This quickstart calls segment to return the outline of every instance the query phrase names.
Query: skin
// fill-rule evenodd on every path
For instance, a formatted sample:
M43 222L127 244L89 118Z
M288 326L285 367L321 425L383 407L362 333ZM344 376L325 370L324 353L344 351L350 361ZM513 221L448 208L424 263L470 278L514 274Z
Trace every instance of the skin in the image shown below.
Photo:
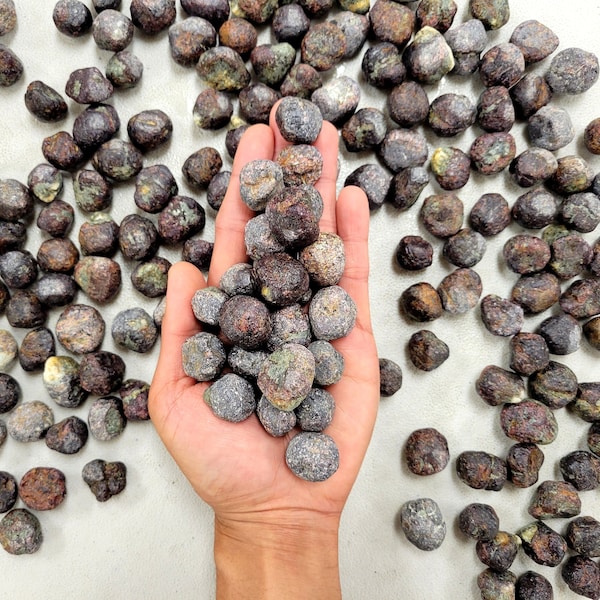
M199 496L213 508L215 517L214 546L218 599L311 598L333 600L341 597L338 561L338 533L341 513L356 478L370 440L379 402L379 371L377 353L371 327L368 288L368 247L369 208L365 194L358 187L344 187L336 203L336 187L338 135L332 124L326 122L315 144L324 157L323 175L316 186L325 200L320 229L337 233L345 241L346 269L340 282L357 304L357 323L349 335L333 343L346 359L343 379L328 388L336 400L335 416L326 432L334 438L340 450L340 469L325 482L311 483L295 477L285 464L285 449L293 432L281 439L267 435L255 415L235 425L216 418L201 397L207 386L184 375L180 352L185 339L201 330L190 309L193 292L207 285L217 285L223 272L233 264L247 261L244 244L244 225L254 215L240 200L238 178L241 168L252 159L273 159L286 144L276 126L273 111L269 125L254 125L243 135L234 161L230 186L216 219L214 252L207 280L193 265L184 262L176 264L169 270L166 309L162 326L160 355L149 395L149 412L161 439Z

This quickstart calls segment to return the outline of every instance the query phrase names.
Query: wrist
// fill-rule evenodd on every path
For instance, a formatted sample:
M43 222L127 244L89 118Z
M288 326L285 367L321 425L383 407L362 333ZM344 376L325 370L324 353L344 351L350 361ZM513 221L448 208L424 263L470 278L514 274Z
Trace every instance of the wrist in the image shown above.
M215 514L215 538L214 547L217 576L217 600L237 599L266 600L284 597L290 600L309 597L314 599L333 600L341 598L338 559L338 537L339 515L318 515L311 512L307 514L285 514L274 516L270 514L267 522L262 518L257 520L224 518Z

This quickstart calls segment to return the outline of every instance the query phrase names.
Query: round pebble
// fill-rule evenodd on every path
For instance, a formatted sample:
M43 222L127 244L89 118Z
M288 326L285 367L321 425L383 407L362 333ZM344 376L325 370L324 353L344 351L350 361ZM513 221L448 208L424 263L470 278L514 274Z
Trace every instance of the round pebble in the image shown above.
M19 496L28 508L39 511L51 510L62 504L67 492L65 475L59 470L55 468L41 467L37 467L27 471L23 476L19 484Z
M317 138L321 130L323 119L319 108L313 103L307 100L291 96L282 99L276 110L275 117L277 125L283 138L287 141L293 144L312 144Z
M18 344L11 332L5 330L0 330L0 371L3 371L9 367L17 357L18 349Z
M78 406L87 398L87 392L82 389L80 385L80 366L75 359L69 356L51 356L46 361L44 365L43 378L43 383L48 394L58 405L69 408L73 408Z
M302 432L293 437L286 450L286 462L291 471L298 477L311 482L319 482L327 480L336 472L339 466L339 451L333 439L326 434L315 432Z
M203 396L205 401L216 416L222 419L233 423L237 423L243 421L252 415L256 409L257 401L252 384L240 376L233 373L227 373L212 383L205 391Z
M114 318L111 329L111 334L113 339L117 345L128 349L138 353L145 353L150 351L158 338L158 330L152 318L143 308L137 307L120 311Z
M120 493L126 488L126 468L125 464L119 461L111 462L107 462L101 459L96 459L85 464L82 470L82 477L84 481L89 487L91 491L99 502L103 502Z
M319 385L324 386L331 385L339 381L343 374L344 366L344 357L331 343L325 340L315 340L308 345L308 349L313 355L315 359L315 371L314 382Z
M26 509L17 508L7 513L0 522L0 544L8 553L16 555L31 554L39 550L42 543L43 537L40 523L36 516Z
M86 354L98 350L103 340L105 332L105 322L99 311L92 306L81 304L74 304L67 307L59 316L56 325L56 333L58 341L69 351L75 354Z
M444 435L434 428L424 428L413 431L409 436L404 449L406 462L409 469L412 473L422 476L431 475L442 471L448 463L450 457L447 440Z
M321 432L329 426L333 418L335 409L335 401L332 395L326 390L319 388L312 388L307 396L295 410L297 421L297 425L304 431Z
M8 373L0 373L0 413L6 413L12 410L18 403L21 397L21 389L17 380Z
M345 290L339 286L335 285L318 290L311 300L309 308L309 316L314 337L318 339L330 341L346 336L353 328L356 320L357 310L356 304Z
M403 378L402 368L393 360L386 358L380 358L379 361L380 383L380 396L387 397L394 395L402 386Z
M287 343L274 350L262 364L257 379L257 385L265 397L279 409L291 411L295 409L304 399L308 395L313 383L315 371L315 361L314 356L305 346L294 343Z
M283 171L280 165L276 162L264 159L257 159L247 163L240 171L240 195L244 203L252 210L256 212L260 212L264 210L268 201L282 191L284 186L283 177Z
M0 471L0 513L4 513L13 508L18 498L18 485L16 480L13 475L5 471Z
M429 551L434 550L440 546L445 539L446 531L446 525L439 507L435 501L429 498L421 498L405 502L400 510L400 525L409 542L422 550Z
M107 441L118 437L123 431L126 425L126 421L121 400L114 396L104 396L94 400L90 407L88 415L88 421L89 429L94 438L100 441Z
M257 404L256 413L265 431L274 437L281 437L287 434L295 427L297 419L294 411L285 411L276 407L262 395Z
M226 360L226 353L222 342L218 339L216 335L206 332L199 332L186 340L183 345L182 349L183 369L186 375L193 378L198 381L209 381L213 379L221 372Z
M22 403L13 410L7 420L7 428L11 437L17 441L22 442L30 442L40 440L45 436L47 431L54 423L54 416L50 407L41 401L28 401Z
M45 441L47 447L60 453L69 455L74 454L80 451L86 443L88 438L88 428L85 422L76 416L70 416L55 424L49 428L46 434Z
M89 353L83 356L80 365L80 384L83 389L93 394L100 395L105 395L115 391L119 388L122 382L125 369L125 363L121 357L114 353L107 351L99 351Z

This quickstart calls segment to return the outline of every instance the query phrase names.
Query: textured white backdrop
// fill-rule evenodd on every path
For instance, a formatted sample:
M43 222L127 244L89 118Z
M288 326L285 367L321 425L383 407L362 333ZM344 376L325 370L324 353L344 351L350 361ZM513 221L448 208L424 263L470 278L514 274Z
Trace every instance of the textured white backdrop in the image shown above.
M343 517L340 544L344 596L350 600L401 598L405 600L479 598L475 577L483 568L475 556L474 546L457 531L456 516L469 501L488 502L496 507L503 529L514 531L532 520L526 510L532 491L507 487L499 493L472 490L457 480L453 462L441 473L425 479L412 475L402 463L402 447L410 431L431 425L446 435L453 458L464 449L483 449L503 456L511 444L498 426L498 410L486 406L474 392L474 382L486 364L508 365L507 340L489 335L480 322L478 308L462 316L446 315L428 326L450 345L450 358L433 373L418 372L408 361L405 348L408 337L422 326L407 321L398 311L398 297L407 286L422 279L436 285L453 268L440 257L441 248L437 243L435 264L423 273L401 273L392 260L398 239L409 233L426 234L417 220L418 206L402 214L387 205L371 216L371 293L374 327L380 356L396 360L404 370L404 386L394 397L382 399L373 440ZM130 423L120 437L106 444L92 439L78 455L64 456L49 450L43 442L23 444L9 438L0 451L0 468L20 478L27 469L43 465L59 467L67 476L68 496L59 509L39 514L46 539L35 555L15 557L0 551L0 597L34 600L67 598L208 599L214 596L211 511L195 496L158 439L150 423ZM89 35L80 40L62 36L52 24L53 1L17 0L18 29L0 40L15 50L25 64L25 76L13 87L0 90L0 178L15 178L25 183L31 168L42 161L41 139L61 129L69 130L80 108L70 101L69 120L59 124L38 123L24 108L23 95L29 82L39 78L62 93L70 71L93 65L103 68L111 54L97 48ZM203 85L193 69L180 68L170 59L166 33L148 39L137 33L130 49L142 59L146 70L137 89L116 92L112 101L120 114L124 138L126 121L139 110L159 108L171 116L175 128L169 146L146 155L145 164L166 163L176 175L182 192L194 196L206 207L206 197L188 188L182 181L181 166L188 155L202 146L214 146L223 154L226 169L232 165L224 149L224 132L201 131L192 123L192 106ZM558 33L561 50L574 45L600 54L597 32L600 21L600 3L596 0L581 0L577 3L513 0L511 21L501 30L489 33L489 45L508 40L515 26L526 19L538 19ZM404 501L425 496L437 499L449 527L445 543L435 552L425 553L408 544L397 524L398 510ZM96 501L79 476L83 464L95 458L124 461L129 468L126 492L102 504ZM556 155L581 153L598 172L600 159L584 151L581 139L584 126L600 114L600 87L599 83L583 96L554 98L555 103L568 109L578 133L576 139ZM586 425L564 410L557 412L560 429L558 441L544 449L546 457L539 480L560 478L556 459L569 451L585 448ZM482 278L484 292L507 296L516 277L504 267L500 253L505 239L521 230L515 225L489 241L485 258L475 267ZM458 192L468 211L483 192L503 192L511 204L522 191L504 174L490 179L473 175L467 186ZM600 381L599 354L583 342L580 352L558 359L573 368L580 381ZM109 327L115 312L141 304L151 312L157 302L145 300L129 283L129 265L125 264L123 287L116 300L101 309ZM512 566L515 573L536 569L555 584L555 598L575 598L560 579L559 569L540 567L521 554ZM444 92L461 91L476 101L481 89L479 82L448 77L427 89L430 100ZM122 351L127 363L126 376L151 380L158 347L145 356ZM17 363L8 371L22 383L24 400L47 399L39 374L25 374ZM135 210L132 184L116 186L111 212L116 222ZM368 154L352 155L343 150L339 186L356 166L376 159ZM364 87L359 107L385 108L386 93ZM467 151L476 128L448 141L427 134L431 145L455 145ZM598 492L583 492L583 513L600 517ZM347 74L360 78L360 55L328 75ZM28 235L27 247L35 254L41 238L34 225ZM86 406L73 411L53 406L57 421L74 412L85 419ZM201 236L212 241L214 212L207 208L207 225ZM527 147L521 126L514 127L518 153ZM460 0L456 23L468 18L467 0ZM524 330L531 330L550 313L527 318ZM159 251L161 255L176 261L179 250ZM549 524L562 532L566 523L560 519ZM69 180L63 198L74 202ZM102 348L115 351L108 333ZM270 42L268 29L261 34L261 43ZM430 184L420 199L437 190ZM78 212L75 233L84 217ZM549 60L535 68L543 73ZM54 327L57 310L47 322ZM123 1L123 11L128 14L129 0ZM9 327L2 315L0 329ZM81 292L77 301L89 302ZM178 5L178 21L184 16Z

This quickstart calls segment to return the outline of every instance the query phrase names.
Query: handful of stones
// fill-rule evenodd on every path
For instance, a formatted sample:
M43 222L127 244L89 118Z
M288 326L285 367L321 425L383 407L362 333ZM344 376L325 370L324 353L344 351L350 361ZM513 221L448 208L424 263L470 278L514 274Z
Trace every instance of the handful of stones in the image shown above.
M246 252L252 263L236 263L224 273L219 284L198 290L192 300L192 309L203 330L187 339L182 348L183 367L186 375L212 384L204 391L204 399L217 417L232 422L241 422L255 414L268 434L279 437L288 434L297 426L300 430L291 440L286 451L286 464L297 477L313 482L324 481L335 473L339 465L339 451L333 439L323 432L332 421L335 405L333 397L325 388L341 379L345 361L330 341L346 336L354 326L357 311L355 303L339 283L346 265L343 240L334 233L320 230L319 223L323 210L323 199L314 185L321 175L323 159L314 145L322 126L321 112L311 101L288 96L277 106L276 121L282 135L291 145L283 149L274 161L262 159L251 161L240 171L240 192L242 201L257 214L248 221L245 231Z

